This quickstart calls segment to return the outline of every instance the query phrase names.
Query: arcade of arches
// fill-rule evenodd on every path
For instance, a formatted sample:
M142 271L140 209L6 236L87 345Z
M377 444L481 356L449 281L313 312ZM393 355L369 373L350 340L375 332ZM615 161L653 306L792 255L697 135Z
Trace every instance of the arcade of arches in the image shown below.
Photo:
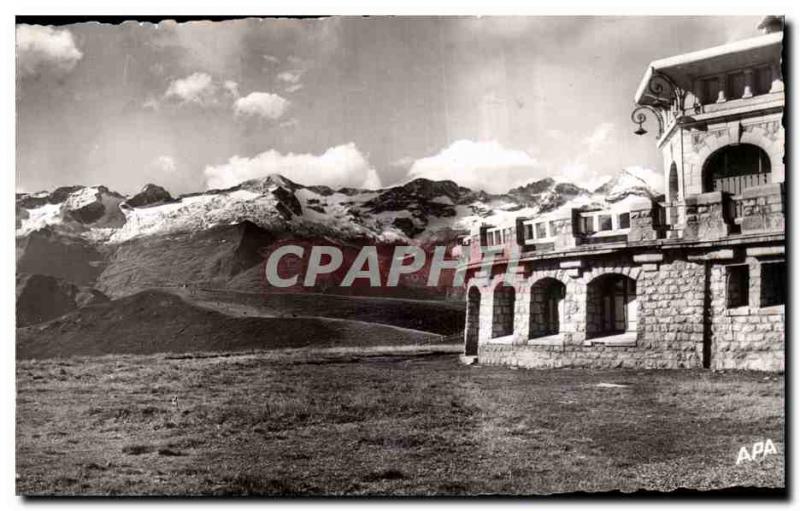
M584 260L577 271L560 267L563 262L542 260L531 274L519 274L507 280L505 275L475 275L467 283L464 355L479 363L538 368L567 367L694 368L737 369L780 371L784 366L785 289L779 284L785 279L786 267L779 248L761 245L738 252L721 250L702 252L701 259L681 251L635 252L626 257L598 257ZM738 272L746 272L741 279L731 279Z

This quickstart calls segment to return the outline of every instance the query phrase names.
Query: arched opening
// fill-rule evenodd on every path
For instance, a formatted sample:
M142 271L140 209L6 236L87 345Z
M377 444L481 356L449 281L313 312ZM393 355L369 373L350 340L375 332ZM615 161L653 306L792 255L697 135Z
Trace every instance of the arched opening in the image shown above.
M466 325L465 330L465 345L464 354L468 356L474 356L478 354L479 333L480 323L479 324L481 294L477 287L472 286L469 291L467 297Z
M589 283L587 290L587 302L586 307L587 313L586 332L587 338L593 338L612 335L617 335L629 332L636 332L637 326L636 281L626 276L618 274L607 274L598 277Z
M538 281L532 286L530 296L529 339L558 334L560 332L563 310L563 301L566 294L566 286L557 279L545 278Z
M769 157L765 151L759 147L751 144L741 144L733 146L726 146L716 151L707 159L703 167L703 192L721 191L736 194L741 193L744 189L769 183L771 170Z
M667 198L670 203L676 202L679 198L678 189L679 184L678 179L677 166L675 162L672 162L669 173L668 182L668 194Z
M493 297L492 338L508 336L513 334L514 320L515 292L513 287L505 284L500 284L494 289Z

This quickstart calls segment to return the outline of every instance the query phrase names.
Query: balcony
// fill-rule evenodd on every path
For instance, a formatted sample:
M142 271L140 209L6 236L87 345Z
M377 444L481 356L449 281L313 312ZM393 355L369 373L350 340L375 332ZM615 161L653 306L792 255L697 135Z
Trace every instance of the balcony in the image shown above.
M517 256L523 258L602 245L614 246L646 243L664 239L690 242L719 240L730 236L762 234L782 234L785 229L785 195L783 183L772 183L747 188L737 195L725 192L711 192L688 197L682 202L663 204L644 199L631 205L628 212L605 210L572 210L570 216L557 218L517 219L515 227L482 226L480 237L475 237L470 249L470 265L477 264L489 256L493 262L501 263Z
M773 183L743 190L740 195L727 198L733 205L728 208L733 211L732 220L742 234L754 233L785 232L785 191L783 183Z
M783 183L770 183L746 188L736 195L725 192L711 192L688 197L684 203L685 225L675 227L682 228L681 238L689 240L715 240L732 235L784 233L785 227L785 196Z

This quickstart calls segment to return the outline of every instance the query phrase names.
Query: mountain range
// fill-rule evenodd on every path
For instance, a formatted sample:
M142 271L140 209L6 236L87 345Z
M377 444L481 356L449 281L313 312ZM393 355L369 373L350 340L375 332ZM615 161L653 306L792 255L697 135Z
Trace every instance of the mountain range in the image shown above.
M74 298L76 286L87 293L114 299L153 288L185 290L188 286L262 293L265 250L279 242L336 244L344 249L346 259L367 243L385 248L410 243L426 247L437 244L454 245L459 237L481 223L497 224L511 221L518 216L531 216L577 207L617 207L630 200L658 195L647 183L625 170L594 191L545 178L497 195L468 189L450 181L414 180L398 186L374 190L301 185L277 174L247 181L231 188L174 196L162 187L149 183L138 193L128 197L103 186L72 186L39 193L18 193L16 199L17 275L36 275L59 279L44 286L41 280L22 278L17 293L31 303L45 289L64 294L55 310L81 306ZM430 289L410 278L388 293L407 298L442 298L443 289ZM329 289L330 283L323 280L313 291L368 295L388 292L364 287ZM380 257L391 258L391 250L383 250Z
M102 186L74 186L58 188L51 192L18 193L16 197L17 239L24 238L38 231L47 230L98 245L114 246L137 239L181 233L195 233L216 227L250 222L257 227L278 235L289 233L296 237L329 237L336 240L382 243L414 242L438 237L443 232L466 232L479 223L498 224L517 216L531 216L573 207L607 206L634 197L656 197L657 193L647 182L624 170L594 191L569 183L558 183L548 177L511 190L504 194L491 194L462 187L451 181L436 181L420 178L398 186L375 190L302 185L276 174L244 182L231 188L174 196L160 186L148 184L139 193L127 197Z
M626 201L656 197L656 192L637 176L624 171L594 191L545 178L497 195L471 190L450 181L413 180L402 185L376 190L301 185L277 174L245 182L231 188L174 196L160 186L148 184L138 193L127 197L104 186L73 186L16 196L17 300L17 356L22 358L117 353L242 349L332 343L343 346L350 342L395 343L436 342L437 336L457 334L464 328L462 304L442 299L460 297L461 290L445 284L433 289L416 275L402 276L399 287L337 286L345 270L319 278L316 287L279 290L265 287L263 263L269 250L282 243L338 245L344 253L345 267L363 245L377 245L382 269L391 261L395 244L415 244L428 249L435 244L453 246L476 225L508 223L517 217L564 211L574 207L624 207Z

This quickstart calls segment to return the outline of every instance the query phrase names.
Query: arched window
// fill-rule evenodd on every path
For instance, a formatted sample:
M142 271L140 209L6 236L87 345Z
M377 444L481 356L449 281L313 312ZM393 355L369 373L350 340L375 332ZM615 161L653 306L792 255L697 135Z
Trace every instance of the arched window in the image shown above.
M464 355L471 356L477 355L478 351L479 331L480 325L479 321L481 292L474 286L470 288L467 298L466 327L465 330L465 346Z
M726 146L713 153L706 161L703 167L703 192L721 191L739 195L744 189L769 183L771 170L769 158L765 151L757 146L749 144L741 144L733 146Z
M500 284L494 289L493 300L492 338L508 336L513 334L515 299L515 292L513 287L505 284Z
M677 201L679 197L678 190L679 185L678 178L677 167L675 162L672 162L669 173L668 182L668 196L667 198L670 203L673 203Z
M636 282L627 276L616 274L607 274L598 277L589 283L587 290L587 313L586 332L587 338L591 338L622 334L626 332L636 332L637 322Z
M529 339L558 334L561 328L562 306L566 291L565 285L558 280L551 278L545 278L536 282L531 289L530 300Z

